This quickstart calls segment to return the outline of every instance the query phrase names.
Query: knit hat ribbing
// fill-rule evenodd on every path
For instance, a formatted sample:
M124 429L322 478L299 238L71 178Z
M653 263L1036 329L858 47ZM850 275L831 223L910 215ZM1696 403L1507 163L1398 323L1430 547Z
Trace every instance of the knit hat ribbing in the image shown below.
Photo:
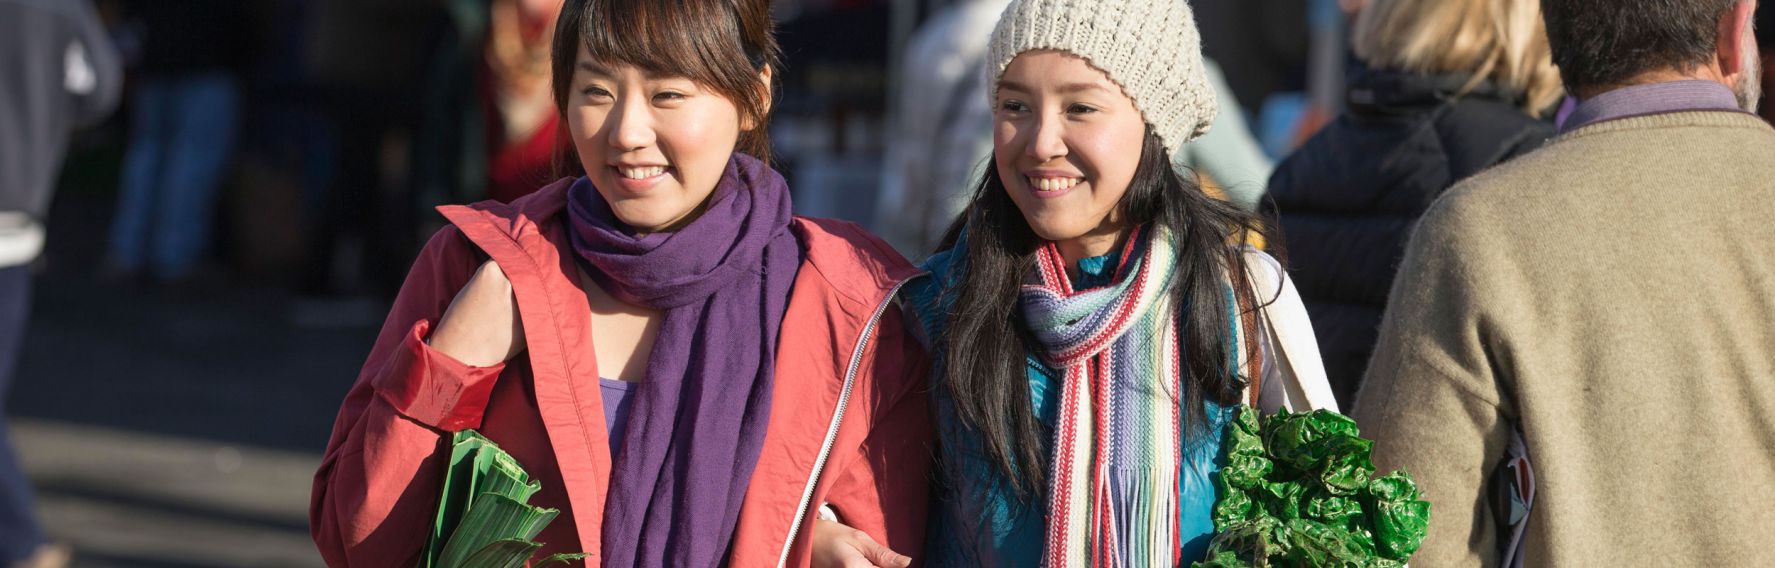
M998 81L1016 55L1032 50L1053 49L1081 56L1121 86L1163 141L1168 154L1174 156L1182 146L1207 132L1218 110L1215 95L1205 73L1199 33L1192 12L1185 0L1013 0L998 21L988 47L989 96L996 100Z

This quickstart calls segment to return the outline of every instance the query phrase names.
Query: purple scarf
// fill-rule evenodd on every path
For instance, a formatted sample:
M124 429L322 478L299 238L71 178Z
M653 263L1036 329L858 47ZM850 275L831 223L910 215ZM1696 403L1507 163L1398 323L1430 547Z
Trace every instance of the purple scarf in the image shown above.
M637 236L617 219L589 181L581 177L568 191L571 241L590 277L603 289L622 301L663 311L663 320L636 395L624 442L614 457L602 532L604 566L722 566L748 483L758 461L770 413L776 347L791 288L804 254L791 231L791 195L782 177L757 159L736 153L709 199L705 212L680 231Z

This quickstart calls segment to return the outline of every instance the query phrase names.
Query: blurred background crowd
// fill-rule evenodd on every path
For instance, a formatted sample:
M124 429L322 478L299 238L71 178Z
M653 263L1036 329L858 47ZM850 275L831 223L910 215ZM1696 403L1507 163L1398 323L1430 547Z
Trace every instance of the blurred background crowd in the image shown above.
M514 199L546 183L575 159L562 143L548 83L548 47L558 0L97 0L90 7L121 76L105 76L106 54L88 54L96 90L116 93L117 109L75 132L37 225L47 230L43 254L25 264L38 284L19 312L24 339L4 399L18 462L34 488L7 482L0 492L33 502L49 541L72 549L74 566L319 566L305 527L309 482L332 419L418 246L444 221L431 209L440 204ZM777 0L775 7L786 62L771 127L778 169L789 179L800 214L858 220L917 260L951 220L991 143L982 73L986 37L1006 0ZM1277 165L1341 113L1366 77L1350 43L1350 17L1364 0L1193 0L1207 55L1216 65L1223 110L1212 137L1183 156L1220 194L1247 207L1260 208ZM0 0L0 9L42 4L75 11L85 0ZM1775 16L1759 15L1762 30L1775 29ZM25 65L11 54L0 54L0 65ZM1327 350L1335 380L1339 354Z

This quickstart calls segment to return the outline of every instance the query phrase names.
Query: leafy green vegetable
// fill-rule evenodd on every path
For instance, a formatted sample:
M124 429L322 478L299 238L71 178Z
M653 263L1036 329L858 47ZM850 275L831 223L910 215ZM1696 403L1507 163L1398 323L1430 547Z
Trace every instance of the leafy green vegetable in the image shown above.
M455 434L436 519L419 568L513 568L523 566L543 545L532 540L558 515L558 510L529 505L528 501L540 488L514 458L477 432L466 429ZM558 554L545 559L541 565L585 558L584 554Z
M1206 559L1192 565L1198 568L1223 568L1257 566L1335 566L1365 568L1398 568L1421 546L1428 524L1430 507L1408 475L1401 472L1377 478L1371 461L1373 442L1362 438L1354 421L1338 413L1322 410L1297 415L1286 411L1262 419L1256 409L1243 407L1224 435L1225 464L1216 477L1219 496L1212 515L1219 532L1211 542Z
M1369 486L1365 495L1365 502L1369 515L1373 520L1375 539L1378 548L1389 558L1403 562L1418 549L1426 535L1431 505L1421 499L1421 493L1407 474L1399 472L1374 480Z

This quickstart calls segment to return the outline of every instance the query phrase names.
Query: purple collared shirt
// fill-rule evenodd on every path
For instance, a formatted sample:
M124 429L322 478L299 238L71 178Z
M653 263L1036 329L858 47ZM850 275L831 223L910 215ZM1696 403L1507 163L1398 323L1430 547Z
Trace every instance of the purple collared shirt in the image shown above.
M1561 130L1562 134L1601 122L1631 117L1687 111L1743 111L1734 92L1721 83L1705 80L1685 80L1640 85L1615 89L1582 101L1565 122Z

